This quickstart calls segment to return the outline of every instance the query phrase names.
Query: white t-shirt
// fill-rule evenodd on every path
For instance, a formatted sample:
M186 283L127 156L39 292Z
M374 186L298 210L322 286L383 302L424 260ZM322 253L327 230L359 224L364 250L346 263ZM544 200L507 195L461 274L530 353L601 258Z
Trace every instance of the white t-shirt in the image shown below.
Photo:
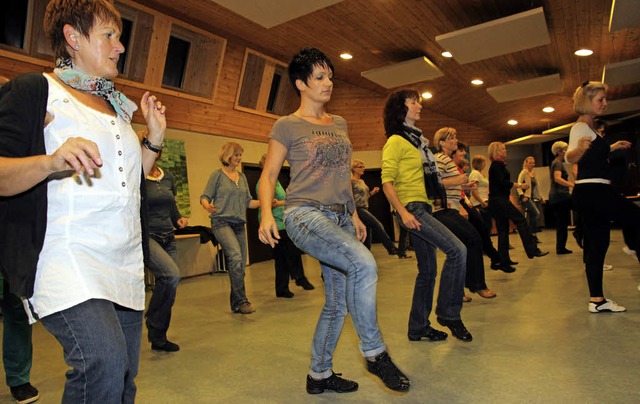
M78 176L73 170L52 175L48 184L47 228L43 247L38 261L34 293L29 300L35 314L40 318L64 310L91 299L104 299L135 310L145 310L144 275L140 215L141 148L137 137L130 124L119 117L104 114L87 107L74 98L64 87L46 74L49 84L47 111L55 118L44 130L46 154L54 153L69 137L82 137L97 143L104 164L93 177Z
M489 182L487 178L480 172L476 170L472 170L469 176L469 182L478 181L477 187L477 191L483 201L487 201L489 192ZM472 198L474 207L480 205L480 202L473 198Z

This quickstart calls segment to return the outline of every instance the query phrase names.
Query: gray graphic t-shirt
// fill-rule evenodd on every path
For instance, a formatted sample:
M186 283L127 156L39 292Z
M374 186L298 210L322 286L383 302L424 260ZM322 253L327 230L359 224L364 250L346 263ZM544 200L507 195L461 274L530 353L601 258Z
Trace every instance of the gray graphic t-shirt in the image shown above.
M285 210L292 206L346 204L350 213L354 212L354 201L351 187L350 170L352 148L348 135L346 122L342 117L333 115L333 125L319 125L310 123L305 120L294 115L288 115L277 120L269 137L282 144L288 150L286 158L290 166L291 181L288 187L285 202Z

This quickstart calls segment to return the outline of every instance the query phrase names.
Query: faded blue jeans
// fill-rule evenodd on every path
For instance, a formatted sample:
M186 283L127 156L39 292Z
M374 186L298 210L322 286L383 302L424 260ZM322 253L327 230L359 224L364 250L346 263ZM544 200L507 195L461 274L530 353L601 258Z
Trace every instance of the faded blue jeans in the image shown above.
M285 224L290 238L303 251L319 260L324 280L325 302L318 321L312 343L312 357L309 375L317 380L331 376L333 354L343 327L346 315L350 312L352 321L360 340L360 350L364 357L372 357L387 350L377 323L376 301L377 265L371 253L356 237L351 215L346 211L339 213L318 207L302 206L285 211Z
M223 219L211 220L211 226L213 234L222 247L226 260L227 269L229 274L231 290L230 295L230 304L232 312L238 312L239 308L242 303L249 302L246 296L245 284L244 280L247 255L246 246L245 223L229 223Z
M466 247L451 231L431 215L431 205L421 202L411 202L405 207L421 224L421 230L408 229L411 235L418 264L418 273L415 285L408 327L408 335L422 335L430 328L429 316L432 309L434 290L437 274L436 247L447 255L442 268L436 311L437 317L447 320L461 320L460 314L462 307L466 269Z
M63 346L65 363L73 369L66 372L66 382L62 398L63 404L99 403L109 404L134 403L136 392L134 380L137 374L139 361L143 313L118 306L108 300L92 299L65 310L52 314L41 319L42 324Z
M169 327L178 284L180 280L180 272L176 262L176 241L173 233L164 234L160 235L151 233L149 243L149 269L153 274L155 278L155 286L150 300L146 314L146 323L148 330L148 341L161 345L165 343L167 339L166 334Z

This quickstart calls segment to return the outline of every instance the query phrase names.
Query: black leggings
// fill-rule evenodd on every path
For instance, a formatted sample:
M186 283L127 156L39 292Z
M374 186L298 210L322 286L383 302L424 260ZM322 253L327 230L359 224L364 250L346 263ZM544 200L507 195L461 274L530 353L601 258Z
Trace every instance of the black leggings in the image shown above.
M588 283L591 297L604 297L603 286L603 265L610 241L610 230L612 221L634 232L635 236L629 238L633 245L627 246L632 249L638 251L639 246L640 218L640 208L632 202L615 192L611 186L606 184L588 183L586 184L576 184L573 193L573 199L583 221L585 243L584 258Z
M522 214L510 201L508 198L489 198L489 208L491 213L496 221L496 225L498 233L498 249L501 263L507 263L510 261L509 252L509 220L512 220L516 226L524 248L528 257L533 257L537 250L537 245L536 241L533 237L526 220Z

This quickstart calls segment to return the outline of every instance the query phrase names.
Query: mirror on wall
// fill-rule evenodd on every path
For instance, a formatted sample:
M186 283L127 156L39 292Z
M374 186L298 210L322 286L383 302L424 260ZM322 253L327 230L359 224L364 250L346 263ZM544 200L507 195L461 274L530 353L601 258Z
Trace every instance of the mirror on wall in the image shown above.
M239 89L235 104L235 108L242 111L273 117L278 117L289 114L295 111L299 101L297 95L289 83L286 64L247 48L245 55Z

